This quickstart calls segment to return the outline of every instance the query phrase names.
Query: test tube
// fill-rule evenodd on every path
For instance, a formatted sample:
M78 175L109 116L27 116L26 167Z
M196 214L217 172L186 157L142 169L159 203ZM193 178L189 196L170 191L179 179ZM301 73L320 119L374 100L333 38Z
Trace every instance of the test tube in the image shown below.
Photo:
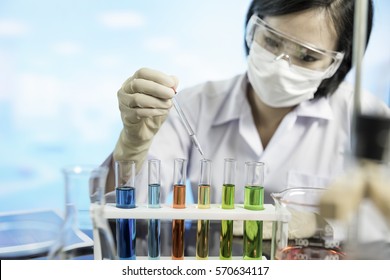
M210 208L210 194L211 172L211 167L212 163L211 160L205 159L200 159L200 177L198 187L198 209L205 209ZM209 237L209 232L210 220L198 220L197 225L196 251L196 259L208 259L209 249L209 243L208 245Z
M148 162L148 208L160 208L160 190L161 186L160 181L160 160L156 159L149 159ZM159 219L148 219L148 255L149 259L160 259L160 227L161 227Z
M135 208L135 161L115 161L115 179L116 201L116 207L121 208ZM132 260L136 259L136 219L125 219L121 218L116 220L116 228L117 250L119 259L126 260Z
M221 209L234 209L235 199L235 186L236 164L236 160L228 158L224 160L224 177L222 189L222 202ZM223 260L227 260L232 258L233 227L233 220L221 220L220 242L220 246L219 257Z
M187 132L191 138L192 141L194 145L197 149L203 158L204 158L204 153L201 147L196 135L190 125L187 119L180 106L174 97L173 99L172 97L172 101L175 108L181 120L187 131Z
M186 194L186 159L174 159L173 189L174 187L173 198L173 208L180 209L185 208ZM185 234L184 220L173 220L172 223L172 256L171 256L173 260L180 260L184 259L184 232Z
M245 162L245 178L244 203L244 208L250 210L258 211L264 209L264 189L263 185L264 181L264 163L260 162ZM263 221L250 220L252 221L244 221L243 238L243 258L247 260L257 260L262 259L262 250L263 228Z

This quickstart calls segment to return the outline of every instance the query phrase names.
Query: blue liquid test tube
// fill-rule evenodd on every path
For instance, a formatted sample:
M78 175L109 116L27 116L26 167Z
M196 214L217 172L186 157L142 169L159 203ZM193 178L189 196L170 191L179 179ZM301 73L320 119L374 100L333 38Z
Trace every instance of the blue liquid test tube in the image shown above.
M115 179L116 201L116 207L130 209L135 207L135 161L115 161ZM117 248L118 258L122 260L136 260L136 219L116 219L116 230Z
M148 162L148 208L160 208L160 190L161 186L160 179L160 160L156 159L150 159ZM149 219L148 222L148 255L149 259L159 259L160 257L161 244L160 241L160 230L161 226L160 224L160 220L156 219Z

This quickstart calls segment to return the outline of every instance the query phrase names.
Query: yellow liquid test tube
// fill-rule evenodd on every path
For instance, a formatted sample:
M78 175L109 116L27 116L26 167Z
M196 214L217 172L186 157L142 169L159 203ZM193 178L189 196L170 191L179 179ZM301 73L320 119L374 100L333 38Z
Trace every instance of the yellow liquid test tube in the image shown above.
M211 164L211 160L205 159L201 159L200 163L201 167L200 172L200 178L198 188L198 209L205 209L210 208L210 192ZM196 259L203 260L208 259L209 249L209 238L210 220L198 220L197 225L196 251Z

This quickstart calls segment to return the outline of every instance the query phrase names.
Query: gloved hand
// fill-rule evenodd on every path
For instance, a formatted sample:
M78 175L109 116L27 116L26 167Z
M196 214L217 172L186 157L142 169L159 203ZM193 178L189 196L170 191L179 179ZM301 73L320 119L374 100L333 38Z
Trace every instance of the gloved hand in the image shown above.
M146 158L151 143L153 138L167 117L168 112L172 105L171 97L174 97L178 82L177 78L152 69L145 68L141 68L131 77L126 80L117 94L123 127L113 153L114 160L134 160L136 164L137 173L138 172Z

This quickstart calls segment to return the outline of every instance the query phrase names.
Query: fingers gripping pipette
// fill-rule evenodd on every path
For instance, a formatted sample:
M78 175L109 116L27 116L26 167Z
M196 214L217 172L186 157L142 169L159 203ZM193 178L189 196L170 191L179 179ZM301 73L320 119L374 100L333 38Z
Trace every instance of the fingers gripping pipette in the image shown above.
M172 101L175 108L179 116L189 135L190 136L193 143L203 158L204 158L204 153L197 138L188 121L182 110L177 102L175 98L172 98Z

